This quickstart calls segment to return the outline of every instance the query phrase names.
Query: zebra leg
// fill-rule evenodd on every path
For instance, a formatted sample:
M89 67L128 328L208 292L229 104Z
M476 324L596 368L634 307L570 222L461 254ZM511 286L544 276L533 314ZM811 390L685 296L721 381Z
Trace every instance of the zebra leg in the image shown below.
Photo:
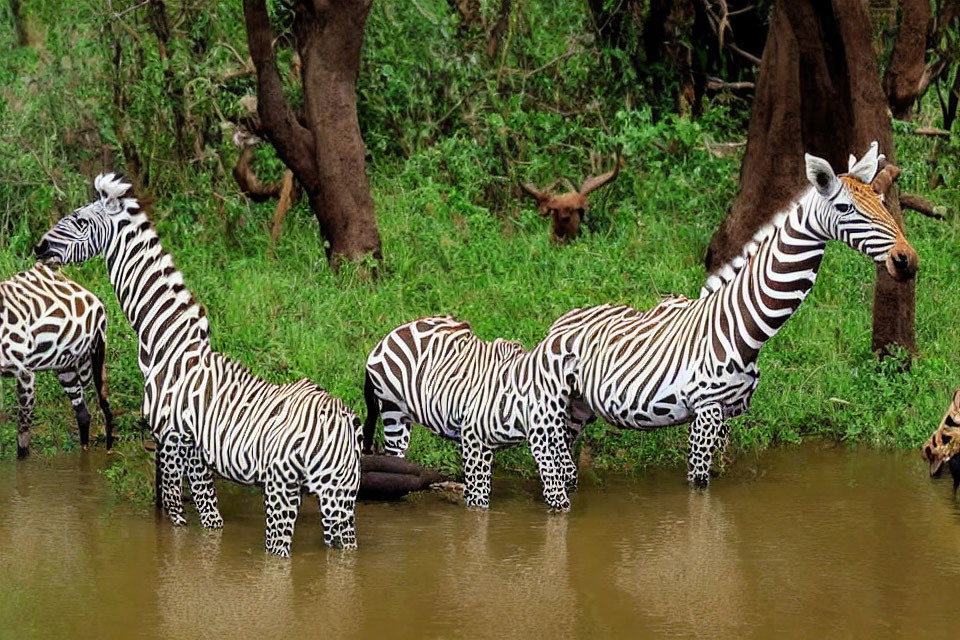
M77 369L68 369L57 372L57 377L74 410L77 421L80 441L83 451L89 450L89 430L91 418L84 399L84 388L80 374Z
M491 491L493 450L485 445L472 427L463 429L461 441L462 455L465 479L464 494L464 499L467 507L489 508L489 498Z
M396 404L383 399L381 413L384 430L385 445L384 454L404 457L409 446L412 424L411 417Z
M160 468L161 490L161 501L163 507L174 526L184 526L187 522L184 515L182 495L183 457L181 449L181 436L171 429L159 439L157 450L159 454L158 461Z
M33 412L35 400L35 376L33 372L24 370L17 373L17 393L19 408L18 413L17 458L23 458L28 455L31 436L30 430L33 423Z
M688 481L697 488L706 488L709 484L709 475L712 464L713 453L726 431L721 407L719 403L709 403L697 409L695 418L689 430Z
M352 549L356 548L355 513L355 507L356 497L359 486L359 464L357 466L355 479L347 478L334 479L330 484L321 488L318 495L318 500L324 532L324 541L327 546L337 548Z
M267 553L273 554L283 557L290 557L295 524L301 503L301 484L276 477L271 477L264 483L264 497L266 517L266 528L265 549Z
M218 501L216 496L212 471L203 461L200 454L199 446L186 446L185 457L186 471L193 500L199 514L202 526L209 529L219 529L223 527L223 520L218 508Z
M543 493L546 502L553 509L566 512L570 507L570 501L565 488L571 472L575 475L575 466L564 438L565 416L561 413L554 416L542 415L533 417L528 428L528 441L531 453L537 465L544 488Z

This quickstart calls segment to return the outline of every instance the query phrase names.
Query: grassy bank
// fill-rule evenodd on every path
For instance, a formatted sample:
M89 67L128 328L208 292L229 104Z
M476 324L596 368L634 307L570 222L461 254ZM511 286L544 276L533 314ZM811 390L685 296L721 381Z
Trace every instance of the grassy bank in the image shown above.
M523 93L517 104L489 102L479 125L405 141L405 151L389 148L390 130L405 130L403 119L375 126L377 114L370 114L371 176L386 261L375 279L367 265L348 265L336 274L327 269L315 220L302 203L289 212L278 245L268 243L272 204L252 205L238 194L226 171L236 154L225 139L209 148L210 155L184 166L171 159L155 160L153 220L188 284L209 313L214 346L274 382L310 377L362 413L362 363L373 344L395 325L425 314L450 313L470 322L482 338L509 337L532 347L555 318L573 307L609 302L651 307L664 292L696 296L704 276L702 259L710 237L735 193L739 156L717 157L707 150L711 142L744 139L743 105L716 99L701 119L653 118L652 110L600 86L613 97L595 114L571 117L531 108ZM910 371L900 372L896 361L878 362L870 352L873 266L842 245L829 247L816 288L798 313L760 354L761 381L749 414L732 424L732 453L815 435L891 447L917 446L935 427L960 376L960 298L953 292L960 273L960 225L954 216L940 222L908 212L908 237L921 257L917 294L917 356ZM76 78L62 78L63 53L49 26L46 52L11 47L1 69L3 130L0 134L0 276L31 266L30 246L63 213L89 200L89 180L81 174L75 152L65 141L88 116L64 111L62 100L102 101L108 89L88 83L95 75L70 62ZM595 196L585 237L565 247L550 243L548 225L511 187L519 177L545 183L560 173L576 181L589 171L585 149L611 150L621 143L628 162L618 181ZM141 388L134 337L119 309L100 259L64 271L105 300L110 315L108 374L113 406L120 408L121 449L139 461L136 420ZM682 460L686 428L641 434L593 424L584 438L597 469L621 471ZM77 447L72 414L52 374L40 376L34 452L44 454ZM932 145L954 146L914 136L898 125L897 150L904 189L925 194ZM418 461L457 474L460 464L457 448L417 428L409 455ZM0 411L0 457L11 458L15 450L15 395L7 379ZM149 478L141 466L118 457L112 476L131 493L140 492ZM514 448L497 457L501 468L530 474L534 467L525 448ZM391 16L373 15L368 57L385 56L386 39L376 28ZM960 203L956 190L941 189L928 196L954 212ZM531 33L530 68L551 59L551 51L534 47L539 34ZM382 77L369 108L395 89ZM265 176L280 169L266 150L260 156ZM507 169L496 169L505 148L517 158ZM94 44L77 36L73 45L91 56ZM586 52L584 61L572 58L564 64L601 65ZM550 28L578 28L573 19Z

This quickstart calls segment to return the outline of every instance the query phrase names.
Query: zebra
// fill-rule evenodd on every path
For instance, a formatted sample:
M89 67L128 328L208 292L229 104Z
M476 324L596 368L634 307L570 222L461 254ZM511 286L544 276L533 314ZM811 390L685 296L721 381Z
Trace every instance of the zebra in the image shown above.
M289 557L302 488L317 497L327 546L355 548L354 511L360 476L361 422L345 404L308 380L279 385L268 383L210 347L208 318L194 298L138 202L131 185L116 174L101 174L93 181L98 198L61 219L34 248L39 260L76 264L103 253L108 274L123 311L139 337L138 362L144 378L142 413L157 442L161 504L175 527L185 525L181 491L184 470L203 527L222 528L211 469L233 482L263 486L266 511L266 552Z
M914 277L918 257L871 185L881 159L875 141L860 162L851 155L848 173L837 177L827 161L809 154L805 155L806 175L812 186L749 243L739 257L708 278L701 297L692 301L682 296L667 298L648 311L609 304L572 310L555 321L548 331L548 339L562 339L578 357L575 386L589 410L620 428L647 430L692 422L688 438L688 481L696 487L707 487L714 450L724 451L728 433L727 420L745 413L758 382L757 358L760 349L794 313L814 285L827 240L840 240L884 266L898 282Z
M35 373L39 371L54 371L74 410L82 449L88 450L91 417L85 402L84 391L92 382L105 420L106 446L109 452L113 446L113 417L105 391L106 312L102 302L93 294L59 272L38 262L34 267L0 283L0 375L16 378L18 409L17 457L22 458L29 454L35 397Z
M465 480L464 498L467 506L489 508L493 450L527 441L541 475L544 499L553 510L566 511L571 506L566 489L576 487L576 469L563 434L571 396L569 379L577 361L556 341L545 341L526 352L519 343L500 339L488 342L479 339L468 324L447 316L431 316L408 322L389 332L373 349L367 358L364 392L368 412L364 428L364 450L370 454L377 420L382 409L387 455L403 456L409 446L411 423L416 422L442 436L461 441Z

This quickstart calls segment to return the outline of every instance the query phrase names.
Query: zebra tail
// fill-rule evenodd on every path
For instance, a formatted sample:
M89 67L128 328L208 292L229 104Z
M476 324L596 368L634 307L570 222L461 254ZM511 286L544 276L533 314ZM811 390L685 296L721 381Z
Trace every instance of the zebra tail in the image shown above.
M106 446L109 453L112 449L114 440L113 431L113 415L107 398L105 356L105 335L101 334L96 337L92 358L92 372L99 405L104 415L106 436Z
M380 413L380 404L375 391L374 384L370 375L369 371L365 372L364 394L367 410L367 414L363 431L363 454L373 454L373 441L377 423Z

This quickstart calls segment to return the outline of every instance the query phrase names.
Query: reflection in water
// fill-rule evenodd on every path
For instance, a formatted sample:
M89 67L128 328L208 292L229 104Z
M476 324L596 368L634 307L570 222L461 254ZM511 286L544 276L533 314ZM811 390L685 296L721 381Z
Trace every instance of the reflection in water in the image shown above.
M511 529L504 531L494 524L491 531L491 519L502 521L505 514L471 511L467 515L469 532L463 540L453 541L448 550L455 559L445 577L443 591L455 595L459 603L456 619L450 621L451 628L469 629L472 637L544 637L563 638L572 637L576 613L575 594L569 579L567 557L567 535L569 523L567 515L542 513L535 523L520 530Z
M695 635L699 636L731 633L744 622L741 616L746 597L737 543L737 530L718 498L707 492L688 492L686 503L680 509L663 512L657 521L649 521L647 531L635 532L635 537L623 540L615 576L616 586L632 597L632 605L664 620L665 628L681 635Z
M951 595L960 590L960 511L950 492L950 480L932 482L914 452L894 453L809 446L774 451L740 461L705 493L691 493L673 470L634 478L610 478L601 486L583 486L569 515L551 515L541 506L538 482L497 481L495 510L478 513L427 494L396 503L362 503L357 510L360 549L348 552L324 548L316 503L304 502L290 561L264 555L262 499L259 493L224 486L219 493L226 526L222 532L203 531L191 510L191 525L177 530L156 514L115 503L99 471L107 462L95 453L0 463L0 638L220 638L427 638L710 637L917 637L941 635L955 623Z
M294 615L290 562L264 555L249 556L241 565L233 555L236 550L222 544L222 532L167 527L171 530L159 542L157 550L163 559L159 567L155 588L160 635L170 638L204 637L239 638L273 632L285 628Z

